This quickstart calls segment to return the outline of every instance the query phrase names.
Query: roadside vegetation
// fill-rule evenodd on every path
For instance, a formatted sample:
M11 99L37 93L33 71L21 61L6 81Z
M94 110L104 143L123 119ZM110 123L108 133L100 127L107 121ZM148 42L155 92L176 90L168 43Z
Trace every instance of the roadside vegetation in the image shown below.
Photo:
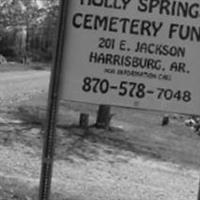
M90 104L74 102L61 102L58 117L58 128L65 129L81 138L85 136L86 140L97 142L113 146L122 150L127 150L138 154L147 158L152 158L158 160L169 162L182 165L186 167L192 167L196 168L200 167L200 161L199 157L200 153L200 137L197 132L195 132L185 125L185 121L189 116L177 115L169 114L169 124L165 126L162 126L162 120L165 113L141 111L127 108L112 107L111 112L113 115L109 130L99 129L94 128L97 115L98 106ZM43 126L45 122L46 112L47 95L43 94L34 97L30 100L22 103L23 107L19 105L18 114L22 119L29 123L37 124ZM85 131L79 127L79 118L81 113L89 113L89 128ZM58 137L58 141L62 141L62 138ZM59 144L57 144L58 150L59 152Z
M54 43L56 31L56 26L58 18L59 1L57 0L20 0L0 0L0 17L1 21L0 30L0 54L5 57L9 61L15 61L23 63L38 62L50 62L52 58L52 54Z

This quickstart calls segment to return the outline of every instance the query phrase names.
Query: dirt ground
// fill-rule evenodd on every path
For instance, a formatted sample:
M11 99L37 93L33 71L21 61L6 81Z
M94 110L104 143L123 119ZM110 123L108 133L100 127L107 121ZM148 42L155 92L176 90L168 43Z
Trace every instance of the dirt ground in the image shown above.
M72 127L69 129L57 129L56 151L54 167L52 191L55 196L51 199L80 200L97 200L101 199L116 200L145 200L149 199L156 200L186 200L195 199L197 195L198 185L198 171L191 168L160 161L142 156L118 146L115 141L99 137L104 131L92 129L89 132L85 133L80 129L76 127ZM26 123L8 116L7 121L10 125L10 131L7 127L1 126L1 130L4 134L1 134L1 141L0 150L2 153L0 159L1 167L1 171L0 175L6 180L10 180L12 184L17 183L17 193L21 192L24 196L24 191L18 188L18 181L21 185L26 184L29 190L34 191L32 195L26 193L24 198L37 199L37 188L39 183L39 179L41 160L40 162L43 135L40 126ZM8 131L2 131L3 128Z
M182 152L184 144L195 144L197 148L199 144L197 135L191 135L192 133L188 128L182 128L181 122L172 122L169 127L162 129L159 123L160 115L149 113L144 113L116 108L112 111L117 114L112 121L112 129L108 131L102 130L98 130L92 127L85 131L79 128L77 124L80 111L85 111L85 108L90 114L90 123L93 124L95 120L95 108L90 105L81 105L70 103L65 105L65 109L61 109L60 119L56 133L55 147L55 158L53 172L51 200L56 200L192 200L197 199L199 177L198 162L194 162L189 166L183 159L187 157L190 161L194 161L198 152L192 154L189 147L185 146L185 153ZM41 99L40 94L45 94L48 89L48 83L49 73L32 71L34 72L14 73L10 72L0 76L1 87L0 88L0 93L3 89L2 109L0 115L0 150L1 154L0 159L0 199L9 200L33 200L38 199L38 191L41 163L41 156L44 136L43 125L46 94ZM39 100L33 98L39 95ZM38 107L38 102L43 107ZM17 101L13 100L17 95ZM159 145L164 143L166 146ZM29 105L27 109L27 101ZM180 133L184 133L182 137ZM176 162L179 157L179 162Z

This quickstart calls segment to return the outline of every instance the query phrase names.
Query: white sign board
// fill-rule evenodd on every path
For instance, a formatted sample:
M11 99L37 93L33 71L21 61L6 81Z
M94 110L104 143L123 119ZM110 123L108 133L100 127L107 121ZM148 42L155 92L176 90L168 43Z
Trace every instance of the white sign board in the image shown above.
M66 37L64 42L62 83L61 96L62 99L72 100L100 104L105 104L147 109L193 114L200 114L200 4L199 0L111 0L69 0L68 16L66 20Z

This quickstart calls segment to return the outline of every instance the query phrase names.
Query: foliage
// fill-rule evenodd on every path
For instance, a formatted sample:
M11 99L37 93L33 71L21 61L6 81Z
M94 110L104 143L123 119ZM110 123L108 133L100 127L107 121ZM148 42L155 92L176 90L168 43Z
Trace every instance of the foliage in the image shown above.
M59 0L0 0L0 53L10 57L19 56L26 54L34 59L50 59L53 43L52 39L55 35L56 23L58 16L59 4Z

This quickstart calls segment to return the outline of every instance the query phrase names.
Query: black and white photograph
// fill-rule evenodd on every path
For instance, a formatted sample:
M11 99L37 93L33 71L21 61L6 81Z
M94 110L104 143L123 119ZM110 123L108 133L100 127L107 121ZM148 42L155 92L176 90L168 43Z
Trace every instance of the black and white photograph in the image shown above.
M200 0L0 0L0 200L200 200Z

